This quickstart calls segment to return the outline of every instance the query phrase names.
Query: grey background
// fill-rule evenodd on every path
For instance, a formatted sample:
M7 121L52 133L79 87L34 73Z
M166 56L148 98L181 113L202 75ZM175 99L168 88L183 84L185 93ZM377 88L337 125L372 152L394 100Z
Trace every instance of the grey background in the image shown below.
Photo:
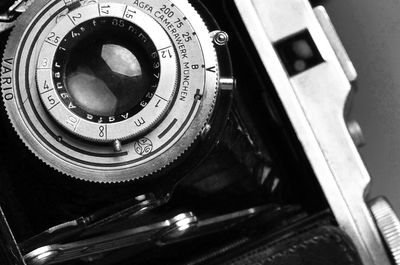
M358 91L356 95L351 116L359 121L368 144L359 150L362 155L372 177L372 196L384 195L390 199L398 214L400 214L400 76L400 0L328 0L324 4L351 58L357 69L359 75L358 82Z

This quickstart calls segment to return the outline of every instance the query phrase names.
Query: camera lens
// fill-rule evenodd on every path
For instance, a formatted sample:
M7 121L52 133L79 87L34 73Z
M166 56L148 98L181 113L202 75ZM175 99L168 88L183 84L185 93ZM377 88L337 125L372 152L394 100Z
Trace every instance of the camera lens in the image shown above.
M158 58L153 58L152 54L158 52L148 36L140 28L129 22L123 21L128 24L123 27L116 27L112 24L123 22L110 18L103 18L87 22L72 30L62 41L65 50L59 50L56 55L56 60L61 69L60 74L55 76L55 81L62 84L59 88L59 93L70 110L82 117L98 117L94 120L105 121L112 117L127 113L134 115L142 109L148 93L154 93L159 80L153 77L159 75L160 67L156 68L153 66L159 64Z
M173 4L166 0L148 0L144 6L143 2L127 0L88 1L53 1L33 1L31 10L22 15L11 35L4 55L3 67L11 70L2 74L3 80L13 81L2 85L6 108L12 123L28 147L47 164L72 177L97 182L114 183L138 179L166 169L171 164L178 163L182 156L198 140L206 125L210 123L219 94L219 71L226 63L219 64L211 33L194 8L186 1L177 1Z

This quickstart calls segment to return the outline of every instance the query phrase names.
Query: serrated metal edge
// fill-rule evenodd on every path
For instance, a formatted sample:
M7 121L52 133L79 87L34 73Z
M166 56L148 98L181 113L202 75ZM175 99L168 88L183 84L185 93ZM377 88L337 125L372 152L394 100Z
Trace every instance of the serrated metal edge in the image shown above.
M46 161L46 159L36 152L27 142L22 135L18 130L13 118L11 116L11 112L8 107L4 99L5 93L3 89L3 84L0 84L2 97L2 105L4 110L6 111L7 117L15 133L19 139L27 149L29 151L40 161L54 170L66 176L72 177L78 179L80 179L70 175ZM4 58L6 58L7 52L12 44L11 41L13 37L13 34L15 34L14 28L10 33L8 37L7 42L4 48L2 55L2 63ZM12 51L12 55L15 60L15 54L19 48L19 45L16 45ZM34 4L35 0L27 0L27 9ZM17 19L17 23L22 20L24 16L29 17L24 13ZM0 81L2 78L2 73L0 73ZM20 44L19 41L17 44Z
M160 172L164 170L174 163L186 153L197 140L198 140L213 114L219 90L219 81L220 75L218 59L216 50L212 42L212 36L209 37L210 45L213 47L212 52L213 52L212 56L214 57L216 66L216 79L214 93L209 112L208 111L207 117L201 129L193 139L191 143L189 143L185 149L176 155L176 156L163 166L152 171L139 177L135 177L129 178L122 180L95 180L83 178L84 177L75 176L65 171L60 168L53 165L46 161L46 159L39 154L32 148L18 131L16 125L11 117L10 112L3 99L3 105L7 113L8 118L14 130L19 138L31 153L46 165L60 173L69 177L91 183L107 184L111 184L126 183L134 181L139 181L147 177ZM198 12L190 2L186 0L185 2L192 8L192 11L196 13L199 19L202 23L207 32L210 33L206 23ZM12 31L8 39L7 44L3 52L3 58L5 58L6 52L11 44L10 43L14 31ZM29 6L35 3L35 0L29 0ZM17 21L24 18L24 14L17 20ZM15 51L17 50L19 46L16 46ZM2 90L3 98L4 96L4 91ZM26 15L27 19L29 17Z
M371 207L371 211L373 215L381 233L389 249L396 264L400 265L400 222L397 216L394 211L390 205L386 200L382 198L378 198L372 203Z

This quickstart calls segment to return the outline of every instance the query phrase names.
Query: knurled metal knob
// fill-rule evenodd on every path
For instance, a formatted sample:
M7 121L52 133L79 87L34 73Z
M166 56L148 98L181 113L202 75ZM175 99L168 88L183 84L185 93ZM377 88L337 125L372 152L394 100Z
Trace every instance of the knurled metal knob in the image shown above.
M373 200L370 205L370 208L380 232L393 259L396 265L400 265L400 223L399 219L391 206L385 198L380 197Z

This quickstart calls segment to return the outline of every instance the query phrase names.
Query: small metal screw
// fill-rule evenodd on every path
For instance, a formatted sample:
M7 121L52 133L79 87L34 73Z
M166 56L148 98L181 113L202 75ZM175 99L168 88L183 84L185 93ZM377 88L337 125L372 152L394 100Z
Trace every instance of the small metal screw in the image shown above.
M212 31L213 38L213 42L217 45L222 46L227 45L227 44L229 41L229 36L226 32L222 31L214 31L213 33Z

